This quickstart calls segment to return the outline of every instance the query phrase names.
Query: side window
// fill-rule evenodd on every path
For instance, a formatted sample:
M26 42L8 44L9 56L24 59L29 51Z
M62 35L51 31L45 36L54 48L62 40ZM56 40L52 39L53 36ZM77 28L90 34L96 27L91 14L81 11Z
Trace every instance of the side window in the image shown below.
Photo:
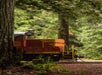
M34 32L30 30L25 33L26 37L26 39L33 39L34 37Z

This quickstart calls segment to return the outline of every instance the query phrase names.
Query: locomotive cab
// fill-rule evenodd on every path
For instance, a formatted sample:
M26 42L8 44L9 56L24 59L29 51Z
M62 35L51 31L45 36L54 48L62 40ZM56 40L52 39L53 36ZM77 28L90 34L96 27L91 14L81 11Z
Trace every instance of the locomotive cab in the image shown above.
M14 47L24 47L24 43L26 36L25 37L25 32L14 32Z
M14 32L14 39L13 44L14 48L14 52L16 52L16 57L20 59L24 58L23 57L23 48L25 45L25 41L26 35L25 37L25 32Z

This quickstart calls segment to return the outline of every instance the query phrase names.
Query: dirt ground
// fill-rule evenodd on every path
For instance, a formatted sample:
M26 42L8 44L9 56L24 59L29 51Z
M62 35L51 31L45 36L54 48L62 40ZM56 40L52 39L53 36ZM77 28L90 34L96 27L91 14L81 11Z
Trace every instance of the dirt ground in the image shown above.
M69 70L70 73L60 74L52 73L42 74L45 75L102 75L102 61L101 63L102 60L96 60L98 61L94 60L87 60L86 62L86 59L83 63L82 61L74 62L71 60L72 61L66 60L63 60L59 61L59 64L65 68ZM38 74L35 72L31 70L23 69L22 67L18 66L16 67L8 68L5 70L3 70L3 73L1 69L0 70L0 75L41 75L39 74Z
M73 75L79 75L79 73L83 72L83 74L82 75L102 75L102 60L78 60L78 62L75 62L67 60L63 60L59 61L61 62L63 66L73 72ZM69 63L69 64L68 65L68 63ZM85 74L85 73L86 73L87 74Z

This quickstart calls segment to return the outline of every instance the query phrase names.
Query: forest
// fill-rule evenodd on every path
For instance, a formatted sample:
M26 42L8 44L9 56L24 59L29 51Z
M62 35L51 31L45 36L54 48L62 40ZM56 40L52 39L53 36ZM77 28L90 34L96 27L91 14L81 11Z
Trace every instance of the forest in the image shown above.
M102 0L0 0L0 75L53 75L92 75L102 75L102 62L97 63L93 63L89 64L82 61L80 62L82 63L72 60L65 59L63 58L65 50L67 50L66 53L71 53L72 58L74 57L74 47L77 52L78 55L84 57L83 59L91 59L97 61L101 60L102 61ZM22 58L27 55L27 50L28 52L28 57L24 57L27 58L32 57L36 57L37 54L30 53L29 54L30 50L34 51L42 51L38 48L41 48L43 52L45 50L53 51L52 54L46 54L51 52L45 52L45 54L41 54L46 58L39 57L39 59L32 59L32 61L23 60ZM25 35L20 35L21 40L15 40L15 36L14 33L17 32L26 32L28 31L31 30L33 35L33 40L25 39ZM53 58L59 58L58 61L54 62L50 60L49 55ZM41 39L40 41L38 40L34 41L34 39ZM17 41L17 47L14 46ZM70 51L72 47L72 52L70 52ZM16 37L17 38L18 37L18 33ZM46 45L48 49L45 48ZM56 43L57 40L57 45ZM30 42L30 47L29 45ZM38 56L40 55L39 53ZM62 62L64 61L65 63ZM50 42L49 41L50 38Z
M77 46L76 48L78 52L79 55L82 55L89 58L96 59L102 59L102 1L100 0L63 0L42 0L30 0L32 1L26 0L21 0L23 1L18 0L16 3L15 8L15 12L14 10L15 15L14 30L15 31L20 31L24 32L28 30L28 29L32 29L34 32L35 33L34 38L53 38L55 39L59 38L59 32L61 35L67 35L71 34L76 37L74 39L69 36L66 36L66 40L68 41L69 39L69 43L67 43L71 46L73 42L76 43L82 46ZM65 30L67 31L63 31L63 27ZM66 25L68 26L63 26L63 24ZM63 18L64 20L64 21L62 20ZM61 33L62 31L62 34Z
M19 56L19 54L17 58L17 53L15 47L13 46L14 42L14 32L27 32L28 30L32 30L34 34L33 38L36 39L64 39L66 47L67 50L70 51L73 44L75 45L75 49L77 50L78 55L83 56L86 58L91 59L95 59L102 60L102 0L0 0L0 73L1 71L1 70L8 66L12 66L16 64L20 61ZM33 64L33 68L37 67L37 70L42 70L38 67L43 67L42 71L46 69L46 71L52 69L53 66L51 66L52 64L49 66L49 64L36 64L38 65ZM30 65L30 68L32 68L32 65ZM54 66L57 64L53 64ZM21 74L17 74L15 75L19 75ZM21 48L20 48L21 50L23 49Z

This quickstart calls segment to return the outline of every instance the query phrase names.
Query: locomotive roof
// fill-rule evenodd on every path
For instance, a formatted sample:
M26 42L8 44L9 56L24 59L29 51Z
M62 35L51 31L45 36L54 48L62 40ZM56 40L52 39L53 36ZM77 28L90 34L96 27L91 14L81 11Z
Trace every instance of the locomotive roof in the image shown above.
M15 35L24 35L26 33L24 32L14 32Z
M16 37L20 36L25 35L25 32L14 32L14 37Z

